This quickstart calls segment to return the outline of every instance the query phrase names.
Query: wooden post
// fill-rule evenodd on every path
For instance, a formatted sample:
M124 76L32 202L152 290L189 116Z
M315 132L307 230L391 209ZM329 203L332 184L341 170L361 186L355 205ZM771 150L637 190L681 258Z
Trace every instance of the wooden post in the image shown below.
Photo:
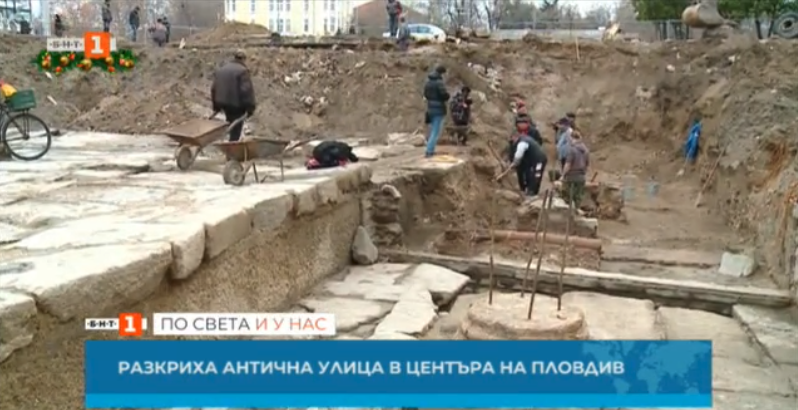
M489 258L489 287L488 304L492 306L493 297L493 293L495 285L495 274L494 257L495 237L494 239L495 223L496 199L497 195L492 195L490 211L489 226L490 237Z

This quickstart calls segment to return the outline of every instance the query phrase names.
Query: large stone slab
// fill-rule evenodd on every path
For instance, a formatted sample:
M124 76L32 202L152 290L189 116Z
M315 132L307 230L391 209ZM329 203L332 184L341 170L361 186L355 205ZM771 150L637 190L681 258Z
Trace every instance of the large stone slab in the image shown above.
M422 263L415 268L402 282L414 286L420 286L426 288L432 295L434 299L439 305L447 303L463 289L470 281L469 277L444 267L430 264Z
M449 312L441 312L438 319L426 335L428 339L442 339L453 338L456 334L461 325L466 318L470 307L476 300L489 297L484 293L479 294L462 294L457 296Z
M732 311L733 315L750 332L753 337L777 363L783 364L798 365L798 312L795 308L779 309L773 309L743 305L734 305Z
M375 322L385 316L391 309L391 304L372 301L334 297L332 298L311 298L302 300L297 304L313 312L334 314L336 318L336 327L338 332L347 332L353 330L362 325Z
M380 301L397 302L408 289L408 285L402 285L395 283L413 265L403 264L376 264L371 266L352 267L347 275L340 281L331 280L323 283L319 288L319 292L326 293L336 296Z
M798 408L798 401L793 397L786 397L772 396L763 394L728 392L716 391L713 395L713 410L785 410Z
M5 291L0 291L0 362L4 361L15 351L25 347L32 343L34 337L35 325L34 320L37 313L36 304L35 300L31 296Z
M171 263L172 248L168 242L146 244L96 247L52 253L45 256L27 258L13 261L32 264L31 269L22 273L0 275L0 288L33 295L40 309L63 321L78 318L93 317L143 300L155 291L163 279Z
M737 359L753 364L764 364L758 349L753 346L749 337L744 330L734 319L704 311L666 307L660 307L659 312L668 340L711 340L713 344L713 356Z
M433 301L429 292L424 287L415 287L407 290L393 308L386 318L382 320L375 330L375 334L390 334L399 333L409 335L419 335L425 332L430 326L437 316L437 308Z
M119 207L113 205L97 203L82 203L74 204L58 202L51 202L32 200L28 200L9 205L0 207L0 220L21 227L42 227L55 224L61 222L74 220L77 216L84 217L111 213L119 210Z
M714 357L713 362L713 390L721 391L753 393L771 396L790 396L795 393L786 373L776 366L757 366L734 358Z
M568 292L563 297L563 306L575 306L585 312L591 339L598 340L615 340L619 339L632 340L658 340L663 339L664 333L658 323L658 314L652 301L615 297L596 293L584 292Z

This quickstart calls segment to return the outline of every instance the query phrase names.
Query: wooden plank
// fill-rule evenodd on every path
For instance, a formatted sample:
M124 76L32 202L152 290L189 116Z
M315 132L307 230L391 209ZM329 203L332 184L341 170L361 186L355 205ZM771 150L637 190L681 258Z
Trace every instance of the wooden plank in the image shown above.
M792 300L788 291L742 286L727 286L695 281L679 281L657 278L643 277L619 273L600 272L579 268L565 268L563 282L566 287L574 289L623 293L635 293L670 299L679 299L731 305L736 304L747 304L774 307L790 306ZM479 280L489 277L489 263L487 258L465 258L427 253L390 250L380 250L380 256L396 263L427 263L442 266L468 275L473 279ZM520 261L498 261L494 263L495 272L499 280L507 280L522 281L526 265ZM541 270L540 281L545 284L556 284L559 268L543 266Z
M611 244L603 247L602 256L602 260L618 262L625 262L648 263L669 266L685 266L701 268L709 268L719 266L721 261L721 253L715 252L696 251L683 249L665 249L649 248L617 245Z

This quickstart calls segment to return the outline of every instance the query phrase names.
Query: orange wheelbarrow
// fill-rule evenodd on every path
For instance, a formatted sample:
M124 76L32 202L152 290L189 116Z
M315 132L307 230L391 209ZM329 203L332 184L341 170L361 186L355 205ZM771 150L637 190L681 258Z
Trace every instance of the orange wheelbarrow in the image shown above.
M209 119L194 119L168 129L161 131L161 133L178 143L174 156L178 169L185 171L191 167L204 148L217 141L224 138L228 135L230 129L246 118L242 117L229 124L224 121Z

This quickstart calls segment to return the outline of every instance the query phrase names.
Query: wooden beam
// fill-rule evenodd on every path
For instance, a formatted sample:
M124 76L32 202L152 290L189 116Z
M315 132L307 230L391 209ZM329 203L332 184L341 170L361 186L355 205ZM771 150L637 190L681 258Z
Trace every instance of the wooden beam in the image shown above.
M552 244L561 245L567 242L568 244L577 248L589 249L601 252L602 248L602 243L600 239L588 238L576 236L571 236L567 238L563 235L548 232L546 238L546 244ZM493 234L496 241L511 241L515 240L522 241L534 242L537 234L533 231L494 230ZM469 231L473 236L475 240L490 240L490 232L483 230ZM466 232L464 231L454 231L450 230L449 232ZM537 239L542 240L542 233Z
M742 286L733 286L713 284L704 282L645 277L618 273L601 272L578 268L565 268L563 282L567 289L627 294L634 293L654 297L670 299L679 299L729 305L744 304L773 307L784 307L792 304L792 298L788 291ZM380 256L387 258L388 262L403 263L427 263L442 266L467 275L476 280L487 278L489 273L489 262L484 258L466 258L419 252L414 252L380 249ZM524 275L525 265L522 261L494 261L494 270L498 280L521 281ZM557 284L558 268L544 266L541 270L540 281L545 284Z

